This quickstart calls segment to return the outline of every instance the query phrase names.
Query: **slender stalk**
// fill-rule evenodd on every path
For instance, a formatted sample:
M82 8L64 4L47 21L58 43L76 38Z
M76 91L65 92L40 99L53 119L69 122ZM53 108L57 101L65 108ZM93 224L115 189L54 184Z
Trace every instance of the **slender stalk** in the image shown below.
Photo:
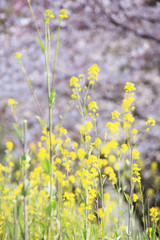
M88 208L87 210L88 204L88 184L85 189L86 202L85 217L85 240L88 240Z
M49 54L50 46L50 37L48 40L49 32L49 24L46 24L45 22L45 60L47 76L48 92L48 97L49 113L49 131L50 147L50 153L49 151L51 166L51 172L50 189L50 203L52 199L52 195L53 175L53 154L52 133L52 106L49 101L51 95L50 80L50 75L49 62L49 58L50 52ZM48 50L47 46L48 44L49 48ZM49 45L48 43L49 41Z
M100 176L100 187L101 197L102 211L101 227L101 239L103 240L104 239L103 236L104 220L104 212L103 214L104 206L104 201L103 186L103 181L101 172L101 168L100 170L100 174L99 172Z
M14 211L14 240L17 240L17 205L16 202L14 203L14 210L13 210ZM16 201L16 200L15 200Z
M140 191L141 195L142 207L143 221L144 232L145 232L147 227L145 218L145 214L144 203L143 195L141 183L140 184Z
M133 230L132 227L132 213L131 209L133 204L132 203L133 188L132 179L132 174L133 176L132 172L133 160L132 155L133 147L131 141L130 142L130 153L131 159L130 174L130 200L128 204L128 218L129 216L128 223L128 238L129 240L131 239L132 231Z
M42 41L39 30L38 26L36 22L36 21L32 7L30 3L30 0L27 0L31 13L35 26L38 34L39 40Z
M24 162L23 174L23 178L24 190L24 240L28 240L28 230L27 215L27 202L26 187L26 167ZM24 133L23 146L23 153L25 157L26 160L27 151L26 153L26 146L27 142L26 138L27 130L27 122L28 121L24 120L23 124L24 130L23 128Z
M57 182L57 195L58 209L57 216L59 220L60 224L60 234L59 232L60 236L59 234L59 240L62 240L62 216L61 212L62 208L62 186L60 186L58 180Z
M50 74L49 70L48 57L49 53L48 55L48 33L47 35L48 29L47 31L48 27L48 25L45 21L45 53L44 51L45 55L45 63L46 69L47 79L48 93L48 101L49 103L50 93L51 95L50 84Z
M50 144L49 155L51 166L50 186L50 204L52 200L53 179L53 152L52 135L52 105L50 103L51 90L50 83L50 76L49 61L48 59L50 55L48 47L48 41L49 23L48 25L45 21L45 62L47 78L48 94L48 98L49 116L49 136ZM50 240L51 228L51 217L49 221L48 232L48 240Z
M52 90L54 85L55 75L56 63L57 59L59 46L60 32L61 19L59 19L58 32L57 37L57 41L55 54L54 63L53 70L52 85Z
M33 89L30 81L27 74L25 69L23 65L21 60L19 61L25 76L30 89L33 95L35 101L38 107L41 117L44 119L44 116L41 108L38 100L34 90Z

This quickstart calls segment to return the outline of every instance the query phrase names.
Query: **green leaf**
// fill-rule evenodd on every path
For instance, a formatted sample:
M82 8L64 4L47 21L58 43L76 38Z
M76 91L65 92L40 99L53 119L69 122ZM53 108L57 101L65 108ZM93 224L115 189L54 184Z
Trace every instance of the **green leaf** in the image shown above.
M133 175L134 171L134 170L133 166L131 170L131 175Z
M51 33L50 39L52 39L54 35L54 33Z
M46 128L47 127L46 123L43 119L38 116L36 116L37 120L39 121L43 128L44 126Z
M94 147L90 148L90 150L88 154L88 156L89 158L92 152L93 148Z
M88 110L85 106L83 110L84 110L84 114L86 117Z
M31 87L31 83L29 79L27 79L27 82L30 87Z
M46 209L46 211L45 211L48 216L55 215L56 206L56 202L54 201L52 201L48 206Z
M70 239L68 233L65 231L63 232L64 234L67 238L68 239Z
M49 105L52 106L53 106L55 101L56 96L56 92L57 91L53 90L52 91L49 98Z
M42 164L44 171L44 173L49 174L51 174L51 169L52 169L50 161L47 159L46 158L43 162L43 166Z
M55 155L57 153L60 147L64 141L62 140L56 145L55 150Z
M39 223L42 229L42 234L44 235L45 231L45 225L43 223ZM43 237L41 240L44 239L44 236Z
M35 39L40 45L43 51L45 50L45 48L43 44L39 39L35 38Z
M17 217L20 222L20 219L22 219L23 212L23 208L22 201L21 200L17 200L16 209L17 207L16 211L17 209Z
M16 123L13 123L13 126L20 140L22 139L22 134L20 129Z
M84 229L83 234L85 240L87 235L86 233L86 229Z
M127 193L124 192L125 197L128 203L132 204L132 201L130 197Z

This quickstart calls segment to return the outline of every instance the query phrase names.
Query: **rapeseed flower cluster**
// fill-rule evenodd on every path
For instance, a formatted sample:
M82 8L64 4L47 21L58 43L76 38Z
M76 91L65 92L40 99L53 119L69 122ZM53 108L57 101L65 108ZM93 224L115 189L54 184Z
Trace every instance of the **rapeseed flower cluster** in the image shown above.
M90 85L94 85L96 80L97 81L98 81L98 77L99 69L97 65L98 64L95 64L91 66L88 70L88 79L90 82L89 83Z
M137 165L139 164L133 164L133 168L131 169L133 169L133 173L132 182L134 183L138 182L136 183L141 183L141 176L140 172L141 168Z
M151 213L149 214L151 217L151 221L156 223L159 219L160 209L157 207L152 207L149 212Z
M66 9L61 9L59 13L59 18L61 19L68 18L67 11Z
M51 10L49 10L49 9L45 11L44 15L44 19L46 24L49 24L50 20L51 19L55 17Z
M134 147L131 151L131 146L128 140L118 141L117 139L122 132L131 138L136 139L139 131L133 127L135 120L133 113L134 92L136 89L133 83L126 83L125 90L125 97L122 103L122 111L115 110L111 114L113 120L106 123L107 131L104 138L100 138L97 128L97 119L99 107L92 94L93 88L95 83L98 79L99 68L95 63L88 71L88 78L85 86L85 75L74 76L70 80L70 86L72 89L71 99L75 101L78 107L77 108L82 117L83 123L79 128L80 142L72 142L66 129L60 123L54 127L54 133L50 133L46 126L43 124L41 136L37 144L31 142L27 157L21 156L19 165L14 164L11 153L15 144L9 141L6 144L6 153L7 165L0 164L0 183L2 187L0 191L3 199L1 207L0 224L0 236L5 234L7 221L13 222L14 217L17 222L17 231L20 236L21 229L19 220L23 215L24 188L23 177L24 168L27 172L26 181L27 211L28 215L27 217L30 239L38 239L47 236L48 226L51 226L51 230L50 235L52 239L62 231L69 237L74 235L76 239L81 239L81 231L84 235L90 229L91 239L105 238L107 235L111 238L115 237L115 227L120 226L122 234L126 238L126 226L121 225L121 217L114 216L114 210L118 206L121 210L120 199L116 202L110 193L104 191L109 186L118 192L119 197L123 192L123 185L126 180L125 177L129 176L137 193L133 192L131 197L133 202L138 205L140 197L139 190L136 186L141 184L140 152ZM150 212L151 221L157 223L159 219L159 210L151 207ZM151 171L152 175L157 173L158 166L153 162L151 166ZM129 161L128 166L131 166L131 159L134 161L131 169L132 175L127 175L129 170L126 164L126 157ZM48 9L45 14L46 20L54 17L53 13ZM149 118L146 124L147 127L156 125L154 119ZM18 102L9 98L8 105L12 107L16 106ZM59 18L62 19L68 16L65 10L61 10ZM50 151L52 150L53 163L50 162ZM14 180L10 188L8 187L11 182L12 177ZM20 216L16 216L16 210ZM11 216L15 211L15 217ZM111 224L113 220L113 227Z
M15 106L19 103L17 102L13 99L9 99L8 102L8 106Z
M70 78L70 86L72 90L71 99L71 103L75 102L78 110L82 118L82 123L79 129L79 141L73 143L68 132L63 126L63 121L54 127L52 132L52 120L47 125L45 120L39 118L42 128L41 137L37 144L33 143L26 147L25 142L25 130L23 135L14 109L18 103L13 99L8 100L15 122L14 127L19 137L23 150L22 155L17 159L13 159L12 153L14 146L13 142L7 141L6 146L4 164L0 164L0 238L3 239L32 239L36 240L41 239L68 239L73 238L78 240L83 239L87 240L94 239L126 239L132 235L132 230L129 222L132 222L132 215L141 202L143 206L141 188L141 175L142 159L140 159L140 154L136 147L141 136L136 128L132 128L135 122L134 110L135 92L136 88L134 84L128 81L124 87L125 95L121 106L122 110L116 110L111 113L113 119L106 123L106 129L104 139L99 136L99 130L97 127L97 118L99 115L99 108L93 93L94 87L99 78L99 67L95 64L88 68L88 76L81 74L78 77L74 76ZM45 28L45 46L44 46L37 26L39 40L38 41L45 55L46 68L48 84L48 92L50 119L52 115L51 106L53 107L54 101L55 90L51 89L50 78L50 41L53 37L53 33L50 34L49 24L51 19L55 17L51 10L46 10L44 14ZM158 207L152 207L149 212L151 218L152 226L154 225L155 230L149 228L149 225L143 228L148 231L148 235L152 238L154 232L158 231L159 211ZM54 61L54 72L58 53L60 26L61 20L68 17L67 9L61 9L58 16L59 20L56 50ZM128 214L128 229L122 221L123 214L121 200L121 195L125 195L129 207ZM158 174L158 165L154 160L151 164L151 173L152 177ZM155 125L155 119L149 118L146 123L146 127L145 131L149 131L150 127ZM19 62L26 76L27 75L21 61L22 55L17 51L14 56ZM35 93L32 88L31 83L27 76L27 82L31 89L35 99L39 106ZM153 200L154 193L152 189L148 189L149 198ZM116 192L117 199L112 196L109 192L108 187ZM157 175L154 179L154 184L158 186L159 178ZM34 21L35 19L29 0L28 2ZM130 182L130 193L128 194L128 184L126 187L126 182ZM113 214L115 209L118 210L118 215ZM54 81L54 75L53 73L52 86Z

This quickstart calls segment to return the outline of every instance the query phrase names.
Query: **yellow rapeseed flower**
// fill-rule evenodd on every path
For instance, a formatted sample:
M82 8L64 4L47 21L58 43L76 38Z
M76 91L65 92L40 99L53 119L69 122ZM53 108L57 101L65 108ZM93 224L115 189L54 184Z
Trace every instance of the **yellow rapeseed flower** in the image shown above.
M110 154L108 158L110 162L115 162L116 160L116 156L112 154L111 155Z
M104 193L104 200L105 202L109 202L110 200L110 194L108 193Z
M109 148L106 146L102 146L101 149L101 154L104 155L105 158L107 158L110 152L110 148Z
M8 106L15 106L19 103L17 102L13 99L8 99Z
M149 125L155 126L155 119L154 119L150 117L149 117L146 123L144 124Z
M127 129L131 128L131 124L128 122L124 122L123 124L123 128L127 130Z
M125 226L121 226L122 230L126 230L127 227Z
M98 209L98 214L99 218L103 218L104 214L103 209L101 208Z
M112 119L119 119L119 116L122 114L116 110L111 113L112 115Z
M98 64L95 64L91 66L88 70L88 80L90 80L90 85L94 85L96 79L97 82L98 80L98 75L99 69L97 65Z
M135 91L136 89L135 85L133 83L129 82L127 82L124 88L125 91L128 92Z
M77 77L73 76L72 78L71 76L70 82L70 86L75 86L73 87L79 86L78 81L79 83L79 79ZM78 85L77 86L77 84L78 84Z
M14 165L14 162L10 161L9 163L9 167L14 167L15 163Z
M106 124L106 127L108 127L112 134L113 132L113 134L119 132L119 128L120 124L119 122L111 123L113 122L109 122Z
M6 148L10 151L14 150L13 149L13 145L14 146L13 142L9 141L6 143Z
M150 214L149 214L151 217L151 221L156 222L159 220L159 208L157 207L152 207L150 210Z
M87 219L88 217L88 220L92 221L96 218L94 214L88 214Z
M92 122L89 121L85 123L85 125L80 126L80 133L82 134L86 134L90 133L92 128L93 128L93 126Z
M152 228L150 227L146 229L146 231L150 238L151 238Z
M127 152L128 148L127 144L122 144L121 146L121 150L123 153Z
M102 141L100 138L96 138L93 144L97 149L100 145L101 145Z
M88 105L88 109L91 111L96 112L96 109L99 109L97 105L96 101L91 101Z
M14 53L15 60L16 59L20 60L22 57L20 53L18 52Z
M141 179L140 170L141 170L138 165L139 164L133 164L132 168L133 172L132 182L134 183L138 182L136 183L141 183Z
M68 18L67 11L66 9L61 9L59 13L59 17L60 19L67 18Z
M71 174L68 178L71 183L75 183L75 177L72 175Z
M132 158L135 159L139 159L140 153L137 149L133 149L132 154Z
M133 196L133 202L137 202L138 198L138 195L134 193Z
M135 119L134 118L132 114L130 113L126 113L124 116L124 120L129 122L132 123L133 123Z
M118 146L118 142L117 141L113 139L114 140L112 140L108 142L107 143L107 148L110 149L114 149L115 150Z
M131 106L135 99L134 97L128 97L124 99L123 100L121 107L126 111L124 112L128 112Z
M138 134L138 130L135 128L132 129L132 134Z
M50 19L55 17L51 10L49 10L49 9L45 11L44 15L44 19L46 24L49 24L50 20Z
M72 150L69 154L70 158L74 161L77 157L76 153L73 151Z
M83 160L85 157L86 153L84 149L80 148L79 150L78 148L77 154L80 160L81 158Z

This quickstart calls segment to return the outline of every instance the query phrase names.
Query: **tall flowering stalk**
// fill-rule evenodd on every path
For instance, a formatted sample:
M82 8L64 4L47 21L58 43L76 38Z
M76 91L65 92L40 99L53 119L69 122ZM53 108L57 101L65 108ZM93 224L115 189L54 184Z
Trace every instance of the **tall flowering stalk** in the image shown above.
M50 150L50 154L49 152L51 167L50 187L50 203L52 202L52 198L53 180L53 165L54 161L53 152L52 131L53 133L52 126L52 109L55 101L56 93L54 89L52 91L55 75L55 71L56 63L58 52L59 43L60 29L60 24L62 19L69 17L67 16L67 12L64 8L60 11L59 18L58 34L57 41L56 52L54 62L54 66L52 82L52 86L51 87L50 72L50 45L51 37L49 25L51 17L52 18L54 18L54 16L51 10L46 10L45 15L44 13L45 29L45 44L44 48L45 60L46 72L47 76L48 96L49 117L49 132ZM50 239L50 227L51 223L50 221L49 228L48 239ZM50 220L51 222L51 217ZM61 234L60 237L61 239Z
M49 138L50 147L49 145L49 156L51 169L50 182L50 205L52 201L53 177L53 164L54 160L53 151L53 142L52 131L53 133L52 126L52 109L55 101L56 93L53 87L55 76L55 71L59 45L60 31L60 25L63 18L68 18L67 11L64 9L60 10L59 17L58 33L57 38L56 50L54 60L53 74L52 81L52 85L51 82L50 59L51 58L50 53L51 40L53 36L53 33L50 33L50 26L49 28L50 19L52 19L55 17L52 12L51 10L46 10L44 15L45 29L45 44L43 44L39 29L37 24L36 21L32 7L30 3L30 0L27 0L36 28L38 35L38 39L36 39L37 41L40 45L44 53L45 59L45 63L47 79L48 95L48 102L49 116L48 120ZM37 117L40 121L44 127L45 123L44 118L41 108L31 84L21 60L21 55L18 51L16 54L15 52L15 58L19 60L21 66L24 73L26 77L27 82L33 94L35 100L39 108L42 119L38 117ZM50 225L52 224L49 224L48 235L48 239L50 239L50 231L51 233ZM51 222L51 217L50 220Z
M88 69L88 81L89 79L88 88L85 84L85 75L79 75L79 78L73 76L70 80L70 85L72 88L73 93L71 96L72 99L77 99L78 103L77 107L81 115L83 120L83 124L80 128L81 139L81 143L83 147L78 149L77 154L81 163L83 166L81 176L82 185L85 191L85 214L84 229L83 233L84 235L84 239L88 240L89 238L90 220L94 220L95 217L93 213L92 214L94 208L93 203L96 198L96 188L98 184L98 158L93 153L92 155L93 147L91 143L91 138L90 133L93 127L94 127L96 135L97 136L96 118L98 115L97 111L98 107L95 101L92 101L91 98L95 82L98 80L98 74L99 70L98 66L95 64ZM88 115L92 118L92 121L87 121Z

